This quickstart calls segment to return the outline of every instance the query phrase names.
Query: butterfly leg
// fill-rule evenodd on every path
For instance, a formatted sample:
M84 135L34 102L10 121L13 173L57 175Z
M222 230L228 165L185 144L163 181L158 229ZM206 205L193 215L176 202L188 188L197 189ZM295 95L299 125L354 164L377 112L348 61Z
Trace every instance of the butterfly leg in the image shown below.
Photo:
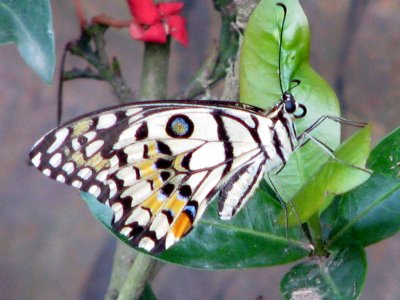
M317 145L321 148L333 159L338 162L353 168L361 170L370 174L373 172L366 168L362 168L346 162L337 158L334 154L334 151L327 145L318 139L309 134L314 130L326 120L331 120L343 124L358 127L363 127L368 124L364 122L359 122L351 121L340 117L325 115L322 116L297 137L298 145L294 148L297 149L303 146L310 141L314 142Z
M270 186L274 192L279 202L284 210L285 214L285 220L286 236L288 239L288 208L286 203L282 198L279 193L275 185L270 176L270 173L266 172ZM279 172L283 169L281 168L277 171ZM278 173L273 174L276 176Z
M324 115L320 117L302 133L296 139L301 140L306 135L310 133L314 130L326 120L330 120L343 124L361 128L366 126L368 124L364 122L359 122L348 120L344 118L340 117L327 115Z
M289 239L288 234L288 227L289 229L288 218L289 212L288 207L286 203L282 198L279 193L269 173L267 173L268 180L270 184L271 187L275 193L277 197L285 212L285 222L286 234L286 238ZM289 200L289 202L295 214L302 231L309 242L309 243L313 245L312 238L309 231L308 226L306 223L302 224L299 216L295 208L294 203ZM272 175L276 176L282 169L281 167L277 172Z
M270 183L281 204L285 210L286 224L286 228L288 228L288 209L286 203L281 197L271 178L268 173L267 175ZM299 215L298 215L294 205L289 199L289 202L295 214L299 224L302 225ZM286 162L283 162L282 166L274 173L274 176L277 176L283 169L286 165ZM309 140L306 141L306 142L307 143ZM306 233L305 235L308 237Z
M321 148L335 161L350 167L363 171L369 174L372 174L372 171L366 168L359 167L337 158L334 154L334 151L324 143L318 139L308 134L306 134L307 138L312 141Z
M368 124L364 122L358 122L345 119L340 117L327 115L324 115L319 118L302 133L296 137L299 142L298 144L295 148L295 150L305 145L310 139L310 135L309 134L313 131L325 121L327 120L331 120L339 123L356 127L364 127ZM331 152L333 152L332 149Z
M276 176L282 171L286 164L285 160L282 165L283 166L278 167L280 168L273 174Z
M309 139L306 139L307 136L325 121L327 120L331 120L339 123L356 127L364 127L368 124L364 122L359 122L348 120L344 118L340 117L327 115L324 115L320 117L302 133L297 136L297 140L299 141L298 145L295 148L295 150L299 148L309 141Z

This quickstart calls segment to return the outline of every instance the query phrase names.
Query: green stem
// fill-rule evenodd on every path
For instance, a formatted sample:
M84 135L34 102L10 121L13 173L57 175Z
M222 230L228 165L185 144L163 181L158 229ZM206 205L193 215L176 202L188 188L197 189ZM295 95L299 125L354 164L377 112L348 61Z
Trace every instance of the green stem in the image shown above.
M119 290L125 281L127 277L135 259L137 255L137 251L127 246L121 242L118 241L116 250L114 255L113 266L111 277L109 285L108 290L105 296L105 300L116 300L119 295Z
M135 300L140 298L147 282L152 279L155 274L157 270L157 261L147 255L140 253L138 253L135 260L133 265L119 294L117 300Z
M325 247L322 236L322 229L319 214L317 213L310 218L308 222L314 242L314 246L315 248L314 253L318 256L324 257L327 256L328 252L325 248Z
M143 101L145 99L150 99L154 100L159 99L165 99L166 97L167 84L168 68L168 62L170 51L169 41L165 44L145 43L145 48L143 62L141 83L140 90L140 97Z
M145 49L144 53L140 93L140 99L166 99L169 52L170 54L169 41L165 44L145 43ZM113 291L120 289L117 300L131 300L138 299L141 295L145 286L154 276L160 265L156 260L142 253L138 253L134 262L127 276L122 276L126 279L121 289L121 279L116 282L117 286L110 285L109 291L113 295L117 294ZM115 265L116 270L113 270L113 274L116 272L124 275L130 266L129 263L127 266ZM118 250L115 255L120 255Z

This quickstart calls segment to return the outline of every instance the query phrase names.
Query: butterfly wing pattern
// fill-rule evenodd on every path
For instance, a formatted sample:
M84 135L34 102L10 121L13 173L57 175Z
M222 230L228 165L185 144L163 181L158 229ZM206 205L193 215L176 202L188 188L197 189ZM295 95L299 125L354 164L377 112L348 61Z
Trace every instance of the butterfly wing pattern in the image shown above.
M85 115L49 132L34 145L30 153L31 161L44 175L89 193L111 208L114 214L112 222L113 228L128 239L131 244L151 252L160 252L170 247L189 232L201 217L210 201L218 195L219 218L229 220L243 207L256 188L264 173L285 162L294 148L295 131L291 116L284 111L282 104L274 107L270 112L251 106L234 102L189 100L185 101L152 101L120 106Z

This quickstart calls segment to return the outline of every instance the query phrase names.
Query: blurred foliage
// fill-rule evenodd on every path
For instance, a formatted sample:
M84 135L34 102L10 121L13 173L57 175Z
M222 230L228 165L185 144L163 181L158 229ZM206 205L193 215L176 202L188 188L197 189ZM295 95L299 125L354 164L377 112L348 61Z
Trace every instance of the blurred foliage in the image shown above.
M27 64L34 72L38 74L43 81L49 84L51 84L55 67L55 57L54 34L52 24L51 6L48 0L38 0L36 1L22 0L17 1L13 0L4 0L0 2L0 44L15 43L21 55Z

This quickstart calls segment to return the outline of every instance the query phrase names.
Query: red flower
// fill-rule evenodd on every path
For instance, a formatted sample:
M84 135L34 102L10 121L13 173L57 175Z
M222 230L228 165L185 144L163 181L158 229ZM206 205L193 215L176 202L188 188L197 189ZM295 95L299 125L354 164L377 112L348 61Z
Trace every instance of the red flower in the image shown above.
M181 11L184 4L179 2L169 2L154 4L152 0L128 0L128 4L132 15L134 19L130 25L130 33L133 39L141 40L146 42L163 43L167 42L167 36L170 35L176 39L180 43L186 47L188 44L188 38L186 28L186 21L184 17L178 15Z

